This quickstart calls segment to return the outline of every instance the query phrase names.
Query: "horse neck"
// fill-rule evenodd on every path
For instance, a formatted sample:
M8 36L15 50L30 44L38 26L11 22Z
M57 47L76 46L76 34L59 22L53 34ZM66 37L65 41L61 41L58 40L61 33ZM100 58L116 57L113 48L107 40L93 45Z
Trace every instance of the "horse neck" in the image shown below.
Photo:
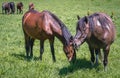
M55 32L55 35L62 43L64 45L69 43L69 38L70 40L71 35L67 29L65 28L67 27L64 27L59 29L61 31L59 32Z
M64 46L66 41L63 35L61 34L56 33L55 36L61 41Z
M58 39L65 45L67 43L68 45L69 41L69 40L71 36L71 35L67 28L64 24L57 16L52 13L48 11L46 12L50 13L47 15L51 16L49 17L55 21L53 21L51 22L53 31Z

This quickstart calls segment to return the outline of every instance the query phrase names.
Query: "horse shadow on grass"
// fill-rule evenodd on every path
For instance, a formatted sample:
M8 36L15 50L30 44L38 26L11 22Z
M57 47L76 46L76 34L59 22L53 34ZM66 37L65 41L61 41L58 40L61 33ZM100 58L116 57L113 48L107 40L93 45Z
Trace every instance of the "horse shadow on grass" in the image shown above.
M91 69L95 68L97 72L98 70L99 72L99 68L97 68L99 64L96 65L96 64L93 66L92 66L90 61L89 61L84 58L82 59L77 59L74 64L71 64L67 67L62 67L64 68L60 69L59 74L60 76L70 74L68 73L72 73L78 70Z
M26 55L22 54L18 54L14 53L10 55L12 56L19 59L20 60L25 60L29 62L32 60L36 61L40 60L39 57L26 57Z

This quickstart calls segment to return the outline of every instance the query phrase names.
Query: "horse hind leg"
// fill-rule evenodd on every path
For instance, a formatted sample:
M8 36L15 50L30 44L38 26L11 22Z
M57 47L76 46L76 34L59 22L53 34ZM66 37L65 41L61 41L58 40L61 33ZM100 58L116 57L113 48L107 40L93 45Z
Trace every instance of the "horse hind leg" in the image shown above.
M93 67L95 59L94 52L94 48L89 47L90 52L91 56L91 64Z
M44 40L41 40L40 43L40 60L42 60L42 55L44 51Z
M100 53L100 49L95 49L96 59L96 65L98 65L98 58Z
M51 39L49 39L50 45L52 56L53 61L56 62L56 60L54 52L54 37Z
M26 57L29 58L30 46L30 38L29 37L25 37L25 45L26 53Z
M103 53L101 53L101 49L99 53L99 58L102 63L103 61Z
M30 41L30 57L33 57L33 50L34 40L36 39L31 38Z
M110 46L107 46L104 50L103 48L104 56L103 64L104 66L104 70L107 71L108 58L109 50L110 50Z
M29 58L30 46L30 37L26 34L24 30L23 29L25 41L25 47L26 53L26 57Z

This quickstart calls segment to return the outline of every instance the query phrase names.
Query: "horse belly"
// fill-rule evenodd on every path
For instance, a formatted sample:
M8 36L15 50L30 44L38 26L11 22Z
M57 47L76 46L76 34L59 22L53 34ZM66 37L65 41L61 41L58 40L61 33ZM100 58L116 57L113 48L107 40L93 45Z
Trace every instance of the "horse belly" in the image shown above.
M93 40L88 40L86 41L89 46L93 48L101 48L105 47L106 43L103 42L103 41L95 39L91 39Z
M51 35L47 35L44 31L41 30L43 29L30 28L29 29L27 28L23 29L27 31L24 31L31 37L35 39L42 40L48 39L50 36Z

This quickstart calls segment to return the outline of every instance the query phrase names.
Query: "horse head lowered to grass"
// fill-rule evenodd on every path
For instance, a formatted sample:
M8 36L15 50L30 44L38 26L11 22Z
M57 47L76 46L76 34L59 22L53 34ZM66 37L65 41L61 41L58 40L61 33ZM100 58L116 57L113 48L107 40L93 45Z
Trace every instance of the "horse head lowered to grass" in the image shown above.
M25 40L26 56L29 57L29 53L32 58L33 54L33 44L35 39L41 40L40 41L40 59L42 59L42 55L44 51L44 42L47 38L49 40L50 44L50 45L52 56L53 61L56 61L54 53L54 38L56 37L61 41L63 45L63 49L69 61L71 61L75 59L76 57L76 55L74 47L72 42L73 40L72 36L65 25L64 24L57 16L52 13L48 11L45 11L39 12L35 10L32 9L28 11L24 14L22 21L22 24Z
M77 23L76 32L76 34L74 38L74 42L76 46L76 48L82 44L82 43L87 42L87 44L88 44L91 55L91 60L92 64L94 63L95 59L94 52L96 55L96 63L98 63L98 54L102 53L100 51L100 49L103 49L104 57L103 62L105 70L108 63L108 56L111 44L114 42L116 33L115 32L115 27L110 17L107 15L103 13L95 13L89 16L86 16L80 19L79 15L78 18L79 19Z

